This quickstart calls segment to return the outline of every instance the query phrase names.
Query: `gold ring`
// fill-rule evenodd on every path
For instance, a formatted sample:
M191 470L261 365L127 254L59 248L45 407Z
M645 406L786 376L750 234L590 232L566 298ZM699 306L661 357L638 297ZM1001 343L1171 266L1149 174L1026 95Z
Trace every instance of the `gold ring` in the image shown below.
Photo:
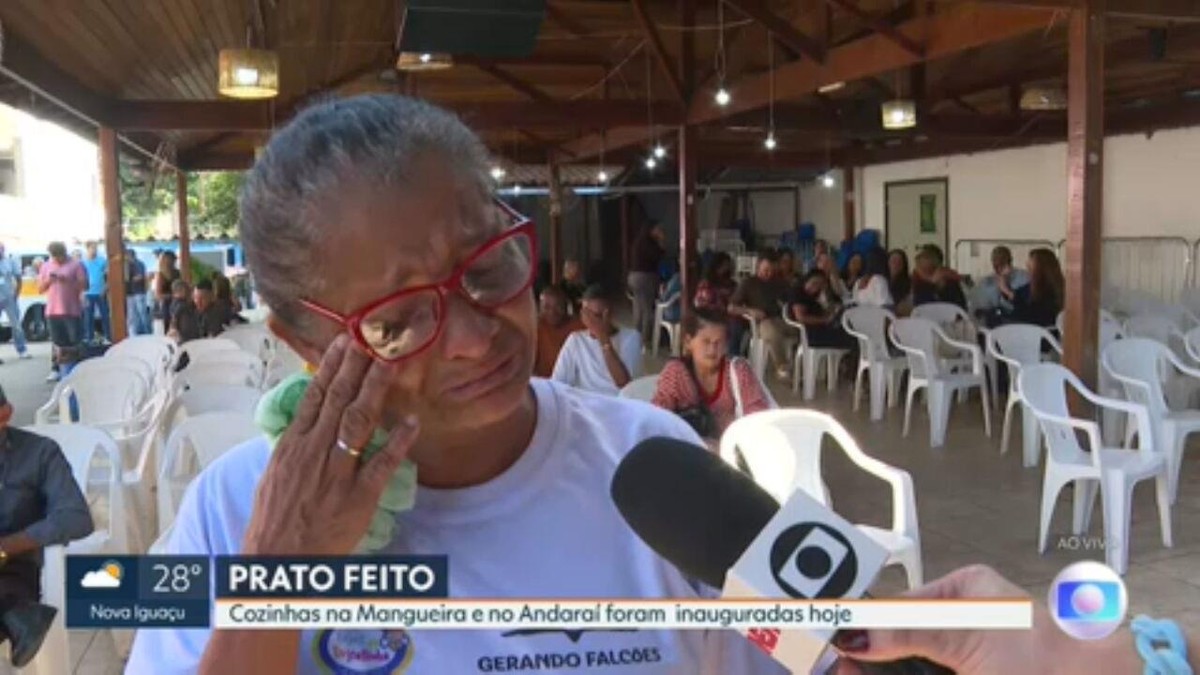
M351 447L339 438L336 442L337 447L341 450L345 452L353 458L357 459L361 457L363 450L358 448Z

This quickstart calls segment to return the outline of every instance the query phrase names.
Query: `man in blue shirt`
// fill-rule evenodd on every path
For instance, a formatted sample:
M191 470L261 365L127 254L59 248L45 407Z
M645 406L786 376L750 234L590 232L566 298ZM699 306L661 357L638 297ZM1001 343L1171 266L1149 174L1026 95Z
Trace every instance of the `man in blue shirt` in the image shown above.
M94 337L94 323L96 314L100 314L103 330L103 336L107 339L111 337L109 311L107 295L107 259L99 256L97 242L90 241L86 243L86 255L82 262L86 271L89 286L85 292L84 315L84 342L92 342Z
M991 263L995 273L981 280L976 290L975 304L977 311L990 312L997 310L1007 312L1012 310L1012 304L999 292L998 279L1005 278L1009 288L1015 291L1029 283L1029 275L1024 269L1013 267L1013 258L1011 250L1006 246L996 246L991 253Z

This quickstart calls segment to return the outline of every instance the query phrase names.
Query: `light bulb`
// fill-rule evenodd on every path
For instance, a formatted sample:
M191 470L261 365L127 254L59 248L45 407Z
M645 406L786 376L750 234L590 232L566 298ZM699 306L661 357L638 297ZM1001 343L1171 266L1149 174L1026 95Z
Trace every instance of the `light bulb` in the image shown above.
M500 180L504 177L506 172L501 166L496 166L491 169L491 176L496 180Z
M725 106L729 104L731 100L731 96L727 90L722 86L716 93L715 98L716 103L721 106Z
M597 180L601 183L605 183L609 181L609 177L606 171L600 170L597 176Z
M660 143L654 148L653 153L656 158L663 158L667 155L666 150Z
M831 174L825 174L822 178L822 185L826 188L832 188L835 184L835 180Z
M518 184L514 184L512 191L514 195L519 195L522 189L520 185Z
M431 54L427 53L422 53L418 59L423 63L429 63L431 59Z
M891 115L892 120L897 124L901 124L905 122L905 112L901 109L896 109L892 110Z
M654 169L657 163L654 157L648 157L645 161L645 165L647 169Z
M764 145L767 150L773 150L776 148L777 142L772 132L766 137L764 141Z

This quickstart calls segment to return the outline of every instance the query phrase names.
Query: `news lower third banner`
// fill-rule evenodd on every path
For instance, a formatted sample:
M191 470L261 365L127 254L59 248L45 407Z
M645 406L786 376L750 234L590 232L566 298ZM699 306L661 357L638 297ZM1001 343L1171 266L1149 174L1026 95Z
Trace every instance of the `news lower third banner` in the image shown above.
M846 628L1029 629L1032 625L1032 603L1028 600L898 600L626 599L589 598L519 599L448 598L448 560L443 556L308 558L157 556L67 556L67 628L369 629L400 628L415 630L610 629L635 628L644 630Z

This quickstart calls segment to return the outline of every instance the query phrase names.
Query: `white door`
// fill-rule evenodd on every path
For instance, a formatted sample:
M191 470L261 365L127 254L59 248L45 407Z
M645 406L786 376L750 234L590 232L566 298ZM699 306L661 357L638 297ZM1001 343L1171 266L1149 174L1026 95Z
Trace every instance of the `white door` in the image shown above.
M890 183L885 186L886 240L889 249L899 248L909 253L910 257L922 246L933 243L939 246L945 255L949 257L948 214L948 179L938 178L925 180Z

